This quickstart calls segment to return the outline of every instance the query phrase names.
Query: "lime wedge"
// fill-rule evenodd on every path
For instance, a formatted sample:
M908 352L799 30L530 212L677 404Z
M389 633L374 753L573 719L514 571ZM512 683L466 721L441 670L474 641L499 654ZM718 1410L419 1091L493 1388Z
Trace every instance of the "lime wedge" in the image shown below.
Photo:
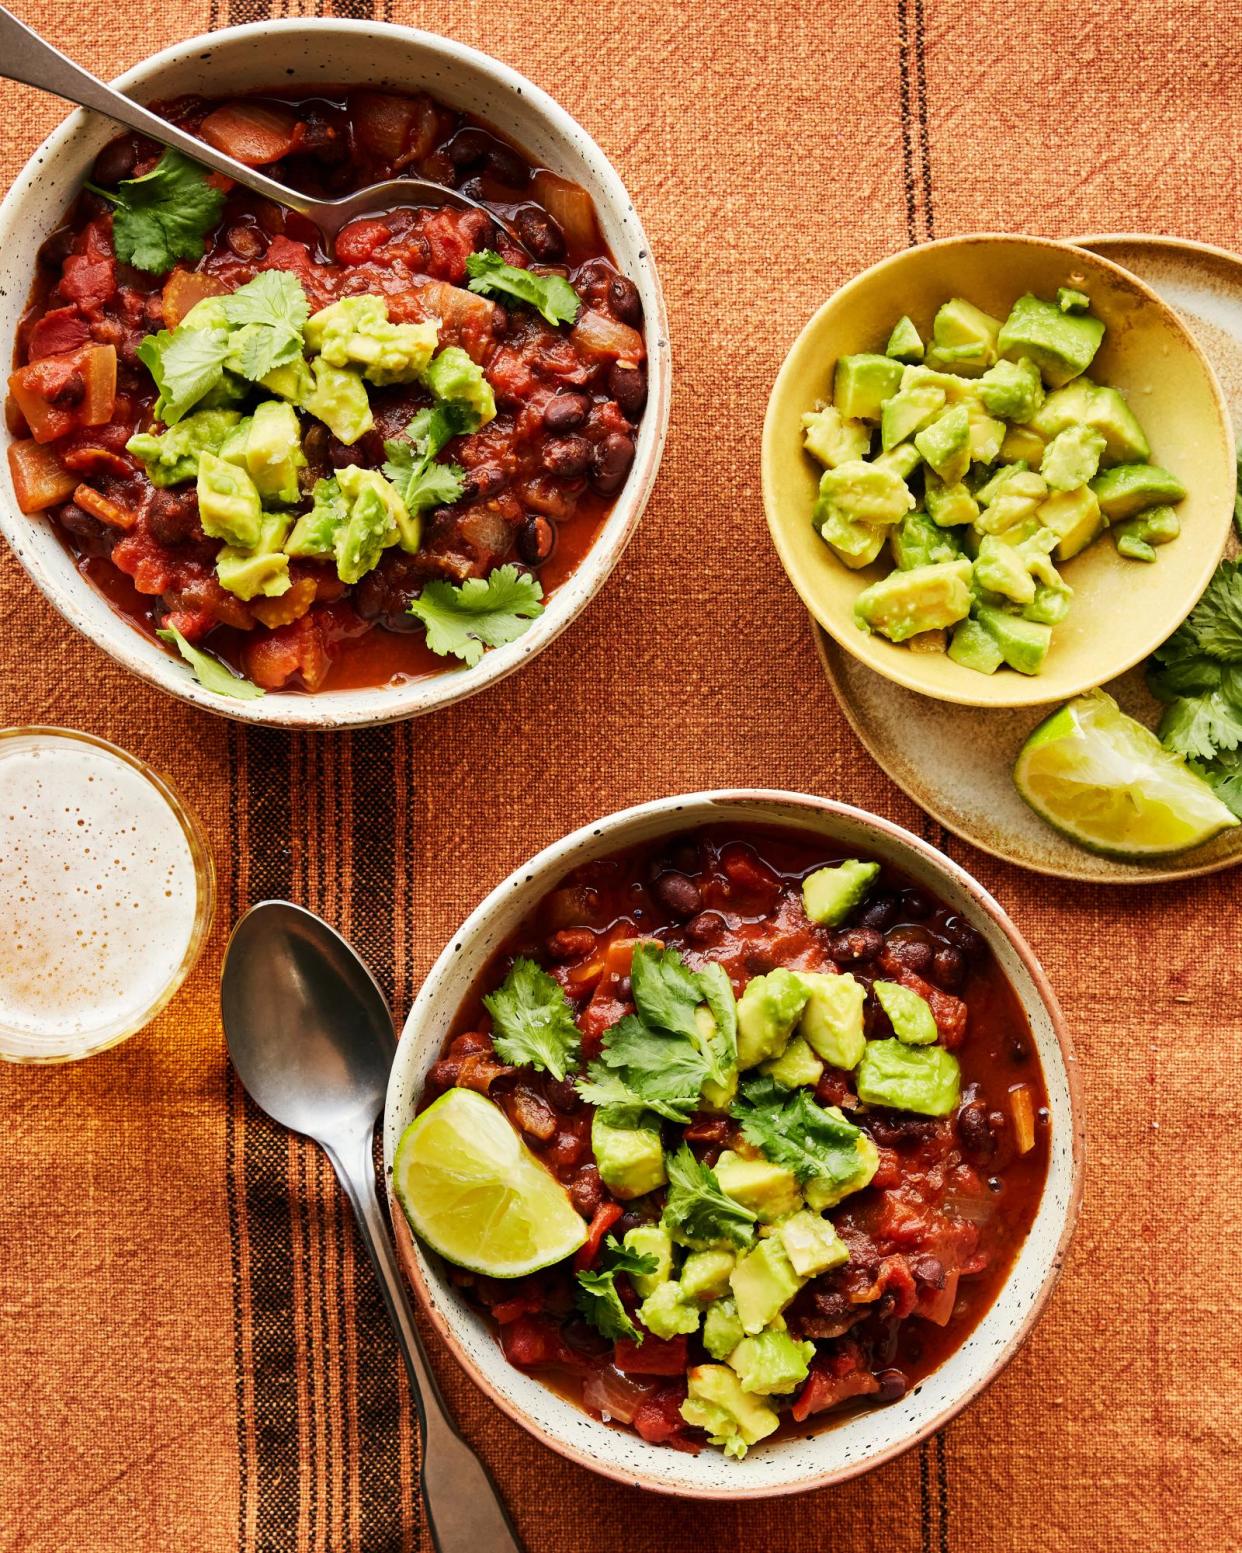
M1073 841L1090 850L1126 859L1147 858L1189 850L1240 822L1181 758L1166 750L1151 731L1121 711L1114 699L1097 689L1071 701L1047 719L1028 737L1012 772L1020 795L1041 817Z
M459 1266L496 1278L518 1278L561 1260L575 1252L587 1238L587 1226L570 1201L566 1190L531 1152L499 1108L475 1091L457 1088L447 1091L405 1129L394 1157L394 1190L414 1231L437 1252Z

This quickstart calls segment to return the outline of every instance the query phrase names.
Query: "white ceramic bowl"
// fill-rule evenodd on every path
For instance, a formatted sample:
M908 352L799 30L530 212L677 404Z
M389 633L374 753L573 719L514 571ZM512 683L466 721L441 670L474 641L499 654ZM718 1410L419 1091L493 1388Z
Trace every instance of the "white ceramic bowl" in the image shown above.
M509 875L473 912L436 961L406 1021L388 1089L384 1142L387 1169L453 1017L488 959L530 909L570 871L586 862L659 836L723 822L777 824L806 831L890 863L964 914L983 935L1020 999L1034 1036L1048 1089L1052 1137L1048 1179L1032 1228L996 1301L962 1346L899 1403L861 1413L806 1439L783 1439L758 1447L739 1463L709 1449L695 1457L646 1443L636 1435L598 1422L505 1359L490 1328L450 1284L443 1264L415 1243L399 1207L389 1198L400 1258L430 1317L460 1362L498 1406L539 1439L568 1458L618 1481L670 1494L719 1499L754 1498L803 1491L839 1482L886 1461L941 1427L997 1375L1028 1335L1059 1275L1080 1205L1083 1142L1074 1055L1055 997L1031 951L996 901L960 868L908 831L853 807L806 795L768 791L722 791L670 797L613 814L558 841Z
M508 675L553 640L576 617L603 584L639 523L659 466L669 414L670 357L663 295L644 231L621 179L589 134L547 94L514 70L465 45L418 30L376 23L321 19L271 21L229 28L172 46L125 73L114 84L139 100L150 101L191 93L214 95L280 86L371 85L422 91L491 122L538 162L585 187L593 196L604 236L622 271L638 285L645 311L650 392L629 477L599 536L571 578L557 589L543 614L516 642L487 653L477 668L455 669L399 687L331 691L312 695L272 694L257 700L229 702L203 691L183 664L126 622L82 576L46 521L19 512L5 460L0 478L0 529L37 586L70 623L140 677L191 703L247 722L318 729L379 724L425 713L472 695ZM10 360L15 332L34 280L37 248L59 222L99 151L116 133L115 124L79 110L37 150L0 206L0 339Z

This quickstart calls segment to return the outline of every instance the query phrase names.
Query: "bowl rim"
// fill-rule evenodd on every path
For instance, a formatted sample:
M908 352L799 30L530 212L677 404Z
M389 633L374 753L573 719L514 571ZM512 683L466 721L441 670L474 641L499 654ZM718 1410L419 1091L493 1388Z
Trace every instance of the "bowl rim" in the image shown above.
M595 539L573 572L557 588L542 614L516 641L489 651L475 668L454 667L395 686L361 687L314 693L273 694L249 700L230 699L205 691L183 663L130 624L85 577L79 585L104 603L111 617L106 631L94 630L88 616L90 603L76 582L53 575L25 553L23 529L32 516L20 514L7 486L0 482L0 530L25 573L59 614L91 643L140 679L184 702L235 721L261 726L310 731L379 726L431 713L482 692L523 667L575 621L603 587L637 530L661 466L670 417L672 365L666 302L650 242L629 190L593 136L555 98L516 69L475 47L434 32L392 23L332 18L290 17L235 25L189 37L143 58L110 83L141 102L158 93L158 77L166 70L202 55L206 73L220 44L272 42L273 38L392 37L478 71L532 106L558 138L572 145L591 169L588 191L601 208L614 213L631 231L645 307L645 333L648 351L648 400L640 428L638 457ZM80 107L68 115L33 151L0 203L0 240L23 219L28 202L41 181L43 164L103 117Z
M986 677L978 689L933 691L911 674L899 655L873 655L865 649L869 639L864 632L845 630L819 603L814 590L798 583L774 490L774 470L789 454L777 446L776 401L792 372L794 358L802 353L828 312L879 271L925 251L992 241L1082 255L1084 261L1119 276L1167 318L1203 368L1215 408L1217 428L1232 457L1234 442L1231 414L1213 365L1183 319L1149 284L1117 262L1071 240L1017 232L977 231L940 238L889 253L852 276L817 307L790 344L770 389L761 435L761 487L767 528L787 579L814 620L846 651L874 672L930 700L989 709L1047 705L1069 699L1122 674L1151 654L1159 640L1100 671L1040 696L1040 676L1010 675L998 694L984 694L985 687L997 687L997 681ZM1221 542L1217 551L1205 550L1194 593L1184 612L1189 613L1209 582L1224 551L1230 531L1230 515L1222 503Z
M676 794L626 807L575 828L518 865L488 893L450 937L427 974L402 1028L384 1103L384 1162L389 1212L400 1263L423 1311L462 1369L495 1405L530 1435L571 1462L614 1481L679 1498L709 1500L778 1498L842 1483L893 1460L945 1426L999 1377L1029 1337L1059 1280L1081 1211L1085 1156L1085 1119L1079 1069L1072 1036L1047 974L1022 934L993 895L959 864L901 825L849 803L786 789L726 788ZM1065 1072L1069 1111L1071 1177L1061 1229L1037 1290L1003 1342L995 1348L987 1373L916 1428L862 1460L851 1460L807 1479L770 1486L747 1486L725 1489L656 1480L588 1453L531 1418L472 1363L442 1307L431 1295L415 1240L391 1187L392 1156L387 1146L402 1083L413 1062L417 1026L426 1019L438 983L467 940L485 929L492 915L524 881L584 843L617 833L617 847L625 846L622 834L649 817L664 816L675 829L677 816L686 806L752 804L758 802L788 810L791 824L800 813L843 818L912 851L937 872L946 875L1001 932L1023 966L1046 1013Z

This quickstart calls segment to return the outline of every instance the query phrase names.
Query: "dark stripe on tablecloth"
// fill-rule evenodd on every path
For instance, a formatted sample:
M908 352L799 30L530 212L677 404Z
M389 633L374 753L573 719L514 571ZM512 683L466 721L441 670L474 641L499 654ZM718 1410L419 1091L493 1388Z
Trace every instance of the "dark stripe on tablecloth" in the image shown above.
M929 104L926 59L924 0L897 0L897 27L899 62L899 101L902 153L902 178L908 244L934 239L935 230L930 149Z
M916 113L918 129L918 159L920 166L925 234L927 241L935 238L935 229L932 184L925 31L924 0L912 0L914 15L914 76Z
M897 17L899 64L899 103L902 149L902 171L908 244L913 245L919 240L916 218L916 184L914 166L914 149L915 137L911 105L909 0L897 0Z

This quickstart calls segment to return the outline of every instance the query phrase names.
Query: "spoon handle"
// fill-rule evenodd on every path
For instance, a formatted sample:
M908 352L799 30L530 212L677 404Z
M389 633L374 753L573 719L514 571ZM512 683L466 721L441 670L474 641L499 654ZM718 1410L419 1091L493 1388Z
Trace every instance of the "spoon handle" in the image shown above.
M457 1432L451 1420L422 1345L378 1200L372 1157L372 1128L368 1126L364 1134L324 1145L353 1208L361 1234L378 1275L385 1302L402 1347L422 1425L422 1481L429 1520L437 1553L525 1553L497 1488L480 1459Z
M23 83L105 115L129 129L179 151L286 208L308 215L315 207L315 202L232 158L164 120L106 84L65 56L0 4L0 76Z

